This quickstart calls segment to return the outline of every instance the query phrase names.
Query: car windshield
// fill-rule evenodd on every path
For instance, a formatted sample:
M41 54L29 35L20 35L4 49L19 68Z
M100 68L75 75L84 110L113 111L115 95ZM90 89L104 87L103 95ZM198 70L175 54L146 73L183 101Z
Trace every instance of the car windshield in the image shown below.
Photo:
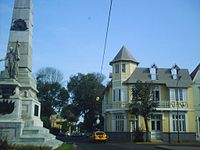
M101 136L103 136L104 132L96 132L96 135Z

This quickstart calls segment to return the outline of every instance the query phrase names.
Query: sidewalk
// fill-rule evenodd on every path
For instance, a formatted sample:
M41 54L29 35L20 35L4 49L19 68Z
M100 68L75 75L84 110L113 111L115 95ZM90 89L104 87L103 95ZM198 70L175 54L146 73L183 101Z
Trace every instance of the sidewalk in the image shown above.
M187 146L179 145L181 146L176 146L168 145L170 146L166 145L159 145L161 146L157 146L155 147L160 149L167 150L200 150L200 147L196 146Z

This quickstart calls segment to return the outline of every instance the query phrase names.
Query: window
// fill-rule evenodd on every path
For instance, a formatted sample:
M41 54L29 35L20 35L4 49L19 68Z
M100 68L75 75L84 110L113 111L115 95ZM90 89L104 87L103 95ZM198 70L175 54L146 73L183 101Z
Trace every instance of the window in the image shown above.
M121 101L128 101L127 96L127 88L123 87L121 90Z
M119 73L119 64L115 64L115 73Z
M119 132L123 132L124 130L124 123L125 119L124 115L118 114L116 115L115 116L115 131Z
M120 102L121 100L121 89L118 89L118 96Z
M200 117L197 117L197 133L200 134Z
M174 80L177 79L177 70L174 68L172 68L171 71L172 77Z
M113 101L117 101L116 100L115 88L113 91Z
M121 89L113 89L113 101L121 101Z
M156 85L153 89L152 93L153 95L153 101L159 101L160 99L160 93L158 85L157 87Z
M187 89L181 88L171 88L170 91L170 100L173 101L173 100L180 101L187 101Z
M177 79L179 70L181 69L175 64L171 69L172 78L175 80Z
M186 119L185 114L179 114L177 118L177 114L172 114L172 131L174 131L174 132L179 130L181 132L185 132L186 130Z
M157 78L156 79L156 74L157 66L154 64L153 64L150 69L150 73L151 77L152 80L156 80Z
M153 114L155 115L152 115L151 122L151 129L154 131L161 131L162 129L162 115L157 114Z
M200 100L200 87L198 87L199 91L199 97L198 95L199 98L199 102Z
M122 72L124 72L125 74L126 70L126 64L122 64Z

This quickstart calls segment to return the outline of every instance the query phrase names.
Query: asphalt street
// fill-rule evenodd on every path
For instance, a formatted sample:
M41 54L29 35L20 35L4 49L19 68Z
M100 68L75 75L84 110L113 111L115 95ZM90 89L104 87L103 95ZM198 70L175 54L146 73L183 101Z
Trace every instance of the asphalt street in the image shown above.
M157 149L156 146L157 145L143 145L122 143L76 143L78 150L141 150L139 149L144 150L153 150Z

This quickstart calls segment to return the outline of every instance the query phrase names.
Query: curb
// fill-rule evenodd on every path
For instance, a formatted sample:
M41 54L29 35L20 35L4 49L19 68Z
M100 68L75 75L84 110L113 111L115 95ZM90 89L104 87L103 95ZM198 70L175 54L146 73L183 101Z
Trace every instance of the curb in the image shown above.
M165 150L174 150L170 148L169 147L161 146L160 146L159 146L154 147L160 149Z

